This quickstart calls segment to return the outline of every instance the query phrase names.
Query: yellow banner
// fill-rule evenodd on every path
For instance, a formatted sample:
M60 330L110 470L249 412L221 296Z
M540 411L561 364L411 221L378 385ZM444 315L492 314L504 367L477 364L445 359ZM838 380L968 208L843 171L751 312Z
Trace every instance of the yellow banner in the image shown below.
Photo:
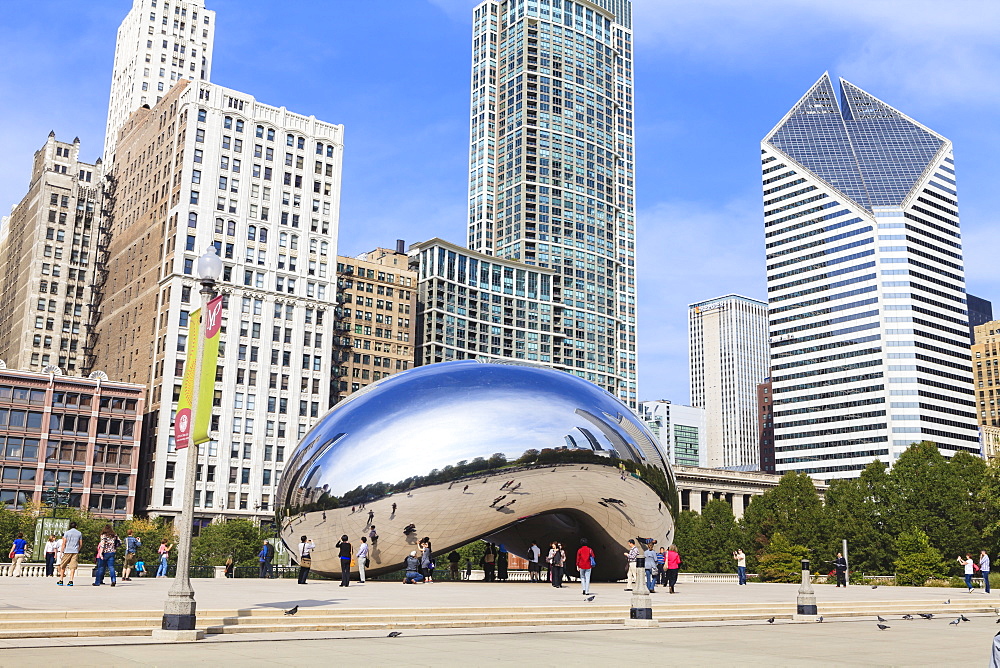
M190 314L188 328L189 333L187 347L188 354L185 366L174 429L176 449L185 449L192 443L198 444L211 440L208 434L211 418L221 326L221 316L223 299L221 295L208 302L208 317L205 326L205 342L199 389L199 396L195 408L194 393L195 370L198 360L199 339L202 333L201 318L201 308ZM195 418L192 424L192 412Z

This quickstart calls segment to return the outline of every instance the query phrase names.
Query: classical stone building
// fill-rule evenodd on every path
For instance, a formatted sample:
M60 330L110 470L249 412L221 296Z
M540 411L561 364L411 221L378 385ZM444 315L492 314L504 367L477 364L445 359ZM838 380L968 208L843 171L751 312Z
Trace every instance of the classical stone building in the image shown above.
M680 495L682 510L691 510L700 512L709 501L717 499L724 500L731 504L736 519L742 518L745 509L751 503L752 499L777 486L781 479L780 475L764 473L693 467L674 466L673 470L675 474ZM825 493L827 486L814 480L815 485L821 496Z
M99 232L102 226L102 184L104 171L101 159L88 163L80 159L80 141L61 142L51 132L44 145L35 153L28 192L14 208L0 235L0 264L4 278L0 292L0 355L11 367L36 371L51 365L70 375L80 374L87 366L84 351L99 253Z

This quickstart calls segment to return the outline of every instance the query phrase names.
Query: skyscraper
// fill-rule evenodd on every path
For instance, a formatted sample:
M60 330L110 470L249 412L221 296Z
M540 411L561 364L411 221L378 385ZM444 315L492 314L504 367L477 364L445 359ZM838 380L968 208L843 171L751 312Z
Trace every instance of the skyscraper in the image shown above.
M841 78L839 107L830 77L825 73L761 141L771 351L776 471L799 470L824 478L856 476L874 458L891 463L911 442L931 440L948 456L960 450L978 452L956 180L951 141Z
M554 270L559 276L562 296L555 323L561 337L555 343L551 363L598 384L628 404L636 407L636 309L631 2L624 0L487 0L476 7L473 14L473 39L468 246L475 251Z
M641 401L639 405L639 415L658 439L667 453L670 464L677 466L702 466L704 457L703 444L705 436L706 411L702 408L674 404L667 400Z
M967 293L966 296L970 330L970 339L975 344L975 328L980 325L987 323L993 320L993 314L992 303L988 300Z
M755 470L759 464L757 396L757 386L767 377L768 361L767 330L767 304L736 294L688 305L691 405L706 409L705 454L702 459L709 468L744 467Z
M206 82L210 80L215 24L215 11L205 9L204 0L133 0L133 6L120 25L117 35L106 130L104 157L113 161L119 130L132 112L145 104L153 107L173 85L182 79Z

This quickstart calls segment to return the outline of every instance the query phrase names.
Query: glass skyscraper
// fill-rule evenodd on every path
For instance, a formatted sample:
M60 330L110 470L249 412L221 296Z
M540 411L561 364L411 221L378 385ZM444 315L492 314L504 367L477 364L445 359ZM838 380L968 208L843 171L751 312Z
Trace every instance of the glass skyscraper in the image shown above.
M636 407L636 304L631 3L627 0L487 0L474 9L468 247L479 252L554 270L559 280L553 333L543 335L533 350L525 340L515 356L560 368L598 384L628 404ZM498 323L481 323L466 347L470 358L483 343L503 335ZM512 289L510 303L497 305L516 311L523 308Z
M891 464L909 444L923 440L935 442L947 457L962 449L978 454L972 372L969 362L968 323L955 168L950 141L845 80L840 81L840 105L830 77L825 73L761 142L775 456L777 471L800 470L821 478L854 477L874 458Z

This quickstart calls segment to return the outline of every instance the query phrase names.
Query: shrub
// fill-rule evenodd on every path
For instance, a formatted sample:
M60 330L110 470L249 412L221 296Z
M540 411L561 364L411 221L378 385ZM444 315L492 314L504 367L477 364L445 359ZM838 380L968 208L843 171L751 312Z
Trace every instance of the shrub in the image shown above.
M920 529L914 528L900 534L897 539L896 546L899 557L895 560L896 578L897 583L904 586L924 586L927 581L932 578L943 578L945 574L945 566L940 552L931 546L927 534Z
M809 549L800 545L794 545L780 533L776 533L760 557L758 571L760 579L765 582L801 582L801 560L809 557Z

